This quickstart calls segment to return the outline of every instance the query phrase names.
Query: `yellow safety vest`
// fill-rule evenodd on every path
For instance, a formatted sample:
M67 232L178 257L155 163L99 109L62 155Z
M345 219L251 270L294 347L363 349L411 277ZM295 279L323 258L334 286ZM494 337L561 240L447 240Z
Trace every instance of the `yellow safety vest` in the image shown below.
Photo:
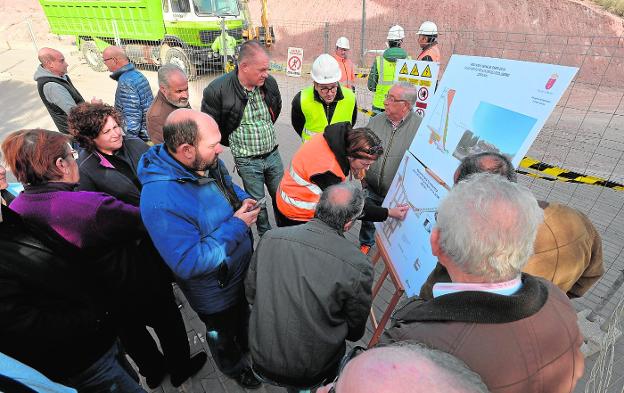
M372 105L377 108L384 109L384 101L390 89L393 85L394 81L396 62L390 62L381 56L377 56L376 61L378 76L378 80L375 93L374 93Z
M328 123L325 111L324 104L314 99L314 87L310 86L301 91L300 100L301 109L306 120L302 134L302 138L304 142L308 141L311 137L319 133L323 133L327 125L346 121L351 122L353 117L353 113L355 106L355 94L349 89L339 87L344 98L338 101L330 122Z

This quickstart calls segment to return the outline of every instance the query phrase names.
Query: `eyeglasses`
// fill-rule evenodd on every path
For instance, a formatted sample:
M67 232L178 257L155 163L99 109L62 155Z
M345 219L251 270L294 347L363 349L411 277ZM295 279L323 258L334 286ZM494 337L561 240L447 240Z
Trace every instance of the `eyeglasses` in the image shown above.
M362 148L357 150L357 151L365 153L369 155L376 156L383 154L383 148L380 144L376 146L372 146L368 148Z
M329 86L320 86L319 84L319 88L320 92L325 93L334 92L336 91L338 87L337 85Z
M108 58L103 58L103 62L106 62L110 60L115 59L115 57L110 57Z
M404 102L409 102L406 100L398 99L393 96L389 95L388 94L384 100L384 101L389 103Z
M355 346L348 354L343 357L339 365L338 373L332 383L332 387L330 389L328 393L336 393L336 384L343 370L348 362L358 355L367 350L365 347L359 346Z
M65 158L69 157L70 155L75 159L73 160L78 160L79 156L79 154L76 150L72 149L71 149L69 153L63 158Z

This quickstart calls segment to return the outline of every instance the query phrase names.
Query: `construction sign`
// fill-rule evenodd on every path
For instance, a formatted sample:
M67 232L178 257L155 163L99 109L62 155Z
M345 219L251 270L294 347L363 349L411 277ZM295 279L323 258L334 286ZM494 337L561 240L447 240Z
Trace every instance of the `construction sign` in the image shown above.
M286 70L287 76L296 77L301 77L302 73L303 55L303 48L288 47L288 51L287 62Z
M396 82L404 81L412 84L416 87L418 92L417 101L413 109L419 116L424 117L429 101L429 97L433 95L437 83L439 68L439 63L402 59L404 60L397 60L397 64L395 78Z

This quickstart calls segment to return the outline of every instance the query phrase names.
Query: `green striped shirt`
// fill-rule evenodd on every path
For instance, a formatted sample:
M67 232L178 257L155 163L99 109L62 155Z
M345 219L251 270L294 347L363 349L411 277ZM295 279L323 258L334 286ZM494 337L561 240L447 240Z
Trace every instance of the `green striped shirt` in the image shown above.
M261 155L270 152L276 145L276 139L274 127L269 110L257 86L253 91L247 93L248 101L243 113L240 125L230 136L229 140L232 154L236 157L245 157Z

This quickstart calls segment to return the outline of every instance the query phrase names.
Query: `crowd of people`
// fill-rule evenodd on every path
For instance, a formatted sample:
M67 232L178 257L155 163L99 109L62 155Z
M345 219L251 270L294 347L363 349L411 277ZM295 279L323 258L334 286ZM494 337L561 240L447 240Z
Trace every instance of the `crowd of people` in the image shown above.
M176 388L201 370L209 357L202 351L191 356L186 329L172 289L174 281L206 327L206 342L218 370L244 388L255 389L266 383L294 392L426 392L571 393L583 372L582 338L570 298L582 296L603 273L601 237L585 215L566 206L536 200L527 188L517 183L514 168L506 156L490 152L464 158L456 172L455 185L438 208L430 245L439 262L418 296L401 305L377 347L367 349L347 344L364 338L370 309L374 274L369 254L376 241L372 222L406 219L409 205L381 206L403 156L422 121L413 110L417 89L407 82L393 83L395 60L409 57L401 47L406 32L397 24L388 31L388 49L375 60L368 80L375 114L364 128L354 127L357 117L353 65L348 59L349 40L338 38L335 55L319 55L311 69L312 85L294 96L290 121L303 143L286 166L282 163L275 126L283 105L278 83L269 73L269 54L256 40L241 45L236 69L212 81L204 90L200 111L190 108L187 75L173 64L158 70L158 89L155 100L148 82L118 46L105 48L102 60L118 83L113 107L96 98L87 103L71 82L63 54L51 48L41 48L35 78L42 101L60 132L37 129L13 131L1 144L3 160L24 189L18 196L7 191L6 170L0 165L1 214L0 237L0 391L31 392L144 392L138 375L125 356L131 357L150 390L159 387L167 376ZM419 28L420 61L440 61L436 24L427 21ZM231 150L242 187L235 183L219 156L226 146ZM358 244L344 236L359 219L362 223ZM271 225L265 194L271 197L276 228ZM256 245L251 228L255 223L259 240Z

